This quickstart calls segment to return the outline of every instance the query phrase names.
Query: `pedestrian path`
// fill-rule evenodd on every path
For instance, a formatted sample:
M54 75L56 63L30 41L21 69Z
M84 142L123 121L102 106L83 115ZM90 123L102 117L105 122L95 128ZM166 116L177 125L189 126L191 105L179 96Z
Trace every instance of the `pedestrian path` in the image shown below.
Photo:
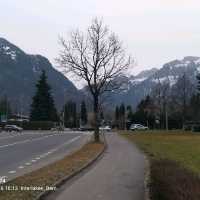
M105 153L102 159L89 170L84 174L74 181L72 184L68 185L53 197L53 199L60 200L144 200L144 182L145 164L145 160L144 156L134 145L130 143L125 139L118 135L114 133L106 136L108 143L108 148Z

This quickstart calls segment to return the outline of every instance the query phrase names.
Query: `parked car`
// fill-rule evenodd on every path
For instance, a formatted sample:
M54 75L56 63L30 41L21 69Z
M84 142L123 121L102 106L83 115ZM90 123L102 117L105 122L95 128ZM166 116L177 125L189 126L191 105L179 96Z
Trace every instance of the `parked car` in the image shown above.
M137 130L146 130L150 129L146 126L139 124L132 124L130 128L130 130L134 131Z
M109 126L101 126L103 127L99 127L99 130L104 131L111 131L111 127Z
M77 129L80 131L94 131L94 128L89 126L81 126L81 127Z
M13 131L20 132L24 129L16 125L6 125L4 128L4 130L9 132Z
M64 127L60 126L56 126L56 127L51 128L51 131L64 131Z

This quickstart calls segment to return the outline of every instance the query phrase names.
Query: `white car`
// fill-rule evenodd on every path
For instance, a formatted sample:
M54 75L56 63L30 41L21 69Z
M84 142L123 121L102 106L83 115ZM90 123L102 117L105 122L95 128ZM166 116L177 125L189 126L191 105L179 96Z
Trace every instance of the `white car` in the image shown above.
M137 130L147 130L150 129L146 126L144 126L140 124L132 124L130 128L130 130L134 131Z
M103 127L99 127L99 130L104 131L111 131L111 127L109 126L101 126Z

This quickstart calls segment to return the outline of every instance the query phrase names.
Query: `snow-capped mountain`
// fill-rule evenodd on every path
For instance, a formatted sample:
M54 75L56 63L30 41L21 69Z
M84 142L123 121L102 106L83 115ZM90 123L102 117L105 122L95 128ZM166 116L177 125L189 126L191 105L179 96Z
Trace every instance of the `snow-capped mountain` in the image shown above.
M185 73L187 77L191 82L191 83L195 85L196 81L196 76L200 71L200 57L197 57L190 56L186 57L182 60L175 60L165 64L163 67L159 69L153 68L151 70L147 70L143 71L136 76L126 77L124 77L125 82L122 86L123 90L121 92L117 92L110 95L110 99L109 104L113 104L114 105L119 104L123 102L128 105L131 105L135 107L146 95L151 94L151 93L156 86L156 85L161 84L168 84L171 88L175 86L178 80L180 79Z
M177 80L184 74L186 74L189 79L193 82L195 81L195 78L200 69L200 57L195 57L190 56L186 57L182 60L177 60L170 62L166 64L156 73L151 77L150 76L151 81L155 82L156 83L160 82L163 83L169 83L171 87L172 86L175 84L176 84Z
M40 55L31 55L27 54L22 50L5 39L0 38L0 98L3 96L7 96L14 108L12 108L18 110L23 104L23 112L27 113L29 110L30 103L35 90L35 85L40 75L42 70L46 71L48 77L48 81L52 88L52 92L55 98L56 105L60 108L64 102L64 95L66 100L72 99L76 100L78 95L80 95L80 93L72 83L61 73L54 69L48 59Z
M147 79L151 76L155 74L158 70L159 69L153 68L149 70L145 70L141 72L137 75L136 76L132 76L129 78L129 82L134 85L135 85L139 84Z

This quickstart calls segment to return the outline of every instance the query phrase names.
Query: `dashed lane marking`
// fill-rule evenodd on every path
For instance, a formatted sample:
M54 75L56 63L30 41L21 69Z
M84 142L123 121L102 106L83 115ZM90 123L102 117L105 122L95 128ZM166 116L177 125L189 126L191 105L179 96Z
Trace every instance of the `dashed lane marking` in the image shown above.
M37 138L33 139L28 139L21 141L8 144L0 146L0 148L3 148L13 146L19 144L21 144L35 141L42 140L42 139L54 136L58 135L56 134L52 135L49 135Z
M81 136L78 136L65 143L59 146L58 147L51 150L46 153L43 154L37 157L29 162L25 163L25 166L22 165L18 167L18 169L22 169L26 167L27 166L29 166L33 163L38 161L36 160L40 160L40 159L45 157L48 156L48 155L53 153L58 150L62 147L66 145L68 145L79 139ZM10 174L13 174L17 172L14 170L12 171L7 172Z
M25 135L25 132L24 134L20 134L12 135L4 137L0 137L0 140L12 138Z

